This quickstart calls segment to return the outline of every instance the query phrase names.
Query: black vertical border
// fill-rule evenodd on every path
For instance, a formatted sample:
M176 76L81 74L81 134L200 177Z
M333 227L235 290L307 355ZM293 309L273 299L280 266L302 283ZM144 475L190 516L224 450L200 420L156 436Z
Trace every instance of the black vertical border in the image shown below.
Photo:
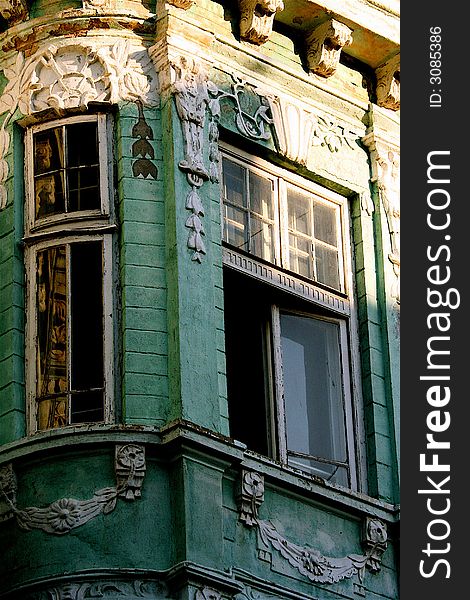
M470 400L466 375L470 373L468 306L468 242L470 238L470 199L464 176L470 173L469 152L465 150L470 128L467 114L465 25L468 9L465 5L429 0L425 3L403 2L401 8L401 245L401 504L400 582L402 600L465 598L469 571L466 549L470 528L466 514L470 451ZM430 336L439 335L435 328L429 329L426 321L429 314L436 311L427 305L427 288L439 289L427 280L428 267L439 263L444 271L446 265L451 269L450 283L440 286L441 290L456 288L460 295L460 306L456 310L443 307L436 309L450 315L451 326L448 332L440 334L450 336L450 356L443 356L441 362L450 364L450 382L451 400L439 410L450 412L450 428L434 437L439 440L450 442L450 450L439 450L439 462L451 465L449 472L423 473L419 467L420 454L426 452L427 417L434 408L427 403L426 392L431 383L420 381L420 376L427 374L427 343ZM427 182L428 152L450 150L450 157L440 162L450 164L450 185L441 186L450 192L451 202L448 211L452 220L446 231L433 231L426 223L428 213L427 196L433 186ZM441 28L441 83L431 82L430 29ZM430 539L428 533L431 521L442 518L450 524L450 536L439 541ZM427 480L428 475L439 485L449 474L451 480L439 487L449 490L449 494L419 494L417 490L434 488ZM447 251L443 250L438 261L430 262L426 256L428 245L435 250L444 245L448 246L451 254L447 262ZM430 95L434 90L442 96L441 107L430 107ZM430 515L427 498L435 510L445 510L448 497L451 504L448 512L441 515ZM433 524L430 529L434 535L445 535L445 524ZM425 578L420 572L420 562L424 560L422 570L433 575ZM429 543L432 550L429 556L423 552ZM433 451L428 451L428 463L432 458Z

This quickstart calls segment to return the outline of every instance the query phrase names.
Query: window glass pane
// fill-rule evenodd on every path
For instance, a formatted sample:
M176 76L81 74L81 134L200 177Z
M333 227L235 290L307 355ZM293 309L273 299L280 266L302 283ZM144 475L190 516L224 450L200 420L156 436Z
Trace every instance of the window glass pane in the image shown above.
M255 216L251 215L250 222L250 249L251 253L270 262L274 262L273 230L272 225L263 221Z
M245 184L245 169L239 165L223 157L223 170L224 200L237 205L246 207L247 203Z
M318 281L336 289L340 289L338 258L338 251L320 244L316 244L315 249L317 276Z
M342 462L347 460L339 334L338 324L317 319L286 314L281 314L281 343L287 440L288 450L326 459ZM336 480L333 474L332 480Z
M35 215L37 219L56 214L65 212L65 199L64 192L63 171L53 173L35 178Z
M272 220L274 217L274 213L272 191L272 182L268 179L261 177L251 171L249 175L250 197L250 209L266 219Z
M311 254L312 243L309 238L305 238L291 234L289 234L289 251L290 269L293 271L306 277L312 278L314 277L313 266L313 258Z
M67 411L66 406L66 399L62 396L67 390L67 306L66 247L60 246L42 251L37 253L37 396L40 401L38 412L40 428L52 428L64 425Z
M99 171L98 166L92 167L73 168L68 171L69 209L73 211L100 209Z
M52 128L34 135L34 171L35 175L39 175L56 171L64 168L64 153L63 132L63 128Z
M247 214L245 211L226 205L225 208L225 221L224 225L225 233L225 240L229 243L237 248L248 250L247 229Z
M72 354L71 369L71 387L73 392L71 408L72 416L72 422L85 422L103 420L103 398L104 376L103 351L103 317L102 246L101 242L72 243L71 248L71 347Z
M288 211L288 222L289 228L295 232L310 236L312 235L312 229L311 225L312 217L311 213L312 209L312 201L310 197L296 190L289 188L287 193Z
M82 166L98 165L98 151L97 122L83 122L66 126L67 148L67 168Z
M315 238L335 246L337 246L336 215L336 211L334 207L330 207L320 203L315 203L314 212L314 226Z

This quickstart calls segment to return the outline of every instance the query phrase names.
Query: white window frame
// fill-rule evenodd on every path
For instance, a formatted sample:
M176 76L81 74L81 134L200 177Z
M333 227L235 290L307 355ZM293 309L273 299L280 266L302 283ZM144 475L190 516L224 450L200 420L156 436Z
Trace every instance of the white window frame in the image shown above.
M112 143L112 125L110 116L102 113L64 118L31 126L25 132L25 236L23 240L25 247L25 262L27 287L26 302L26 329L25 333L26 355L25 367L26 371L26 398L28 433L33 434L39 432L37 420L38 413L37 390L37 336L38 324L37 301L37 253L49 248L85 242L101 242L103 255L102 285L103 303L103 336L104 416L102 421L94 423L83 423L88 428L96 424L108 424L114 422L115 414L114 405L115 383L114 334L114 301L113 294L114 270L113 234L116 229L112 207L112 161L110 160ZM76 211L50 216L35 220L33 135L41 131L80 122L97 122L98 132L99 179L101 208L96 210ZM67 427L80 427L80 423L71 423L69 411ZM67 304L70 308L70 296ZM68 361L72 358L69 352Z
M348 198L239 149L223 144L220 149L222 156L274 179L276 183L273 189L275 210L278 217L277 236L275 240L276 263L271 267L266 267L263 260L254 255L239 252L228 244L223 249L223 263L228 267L302 298L311 304L312 310L302 316L335 321L340 326L340 345L346 442L350 485L349 489L367 492L365 434L363 420L363 406L360 374L359 337L353 275L352 250L350 235L350 221ZM337 231L342 240L338 245L338 262L341 290L336 290L289 270L287 188L290 184L313 196L315 201L337 206ZM266 335L266 343L272 357L267 367L266 380L268 394L267 429L271 455L288 467L288 453L283 390L282 359L280 341L280 311L303 315L287 306L281 306L273 303L270 330ZM224 239L224 205L221 197L221 239ZM318 313L319 309L326 309L329 313ZM222 159L219 166L222 172Z
M304 278L316 285L330 289L337 293L347 295L351 293L351 287L347 275L348 268L346 246L349 241L349 233L346 223L349 223L347 202L346 198L336 193L261 159L224 144L221 148L222 159L225 157L237 164L250 170L259 175L269 179L273 182L274 240L275 265L292 272L294 276ZM337 235L340 239L337 247L340 288L336 289L310 278L305 277L290 269L289 240L287 193L289 186L311 195L315 202L322 203L329 207L335 206L336 212ZM225 241L225 206L223 197L220 208L221 212L221 239ZM223 186L222 167L224 160L220 160L221 173L220 180ZM329 246L320 240L316 241L322 245Z

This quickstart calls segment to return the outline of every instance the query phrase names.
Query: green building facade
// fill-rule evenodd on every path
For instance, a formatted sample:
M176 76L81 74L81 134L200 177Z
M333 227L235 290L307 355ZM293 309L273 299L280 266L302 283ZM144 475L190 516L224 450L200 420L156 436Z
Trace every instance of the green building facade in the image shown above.
M260 0L157 0L0 0L0 598L9 599L307 600L398 599L399 485L399 8L396 0Z

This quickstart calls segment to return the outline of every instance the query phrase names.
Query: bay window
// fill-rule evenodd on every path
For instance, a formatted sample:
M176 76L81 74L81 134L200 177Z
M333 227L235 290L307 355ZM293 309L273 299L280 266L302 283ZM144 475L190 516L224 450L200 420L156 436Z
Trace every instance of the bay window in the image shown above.
M354 348L356 343L348 228L348 208L346 199L261 160L227 149L222 157L222 195L224 258L224 304L229 415L232 436L246 444L249 449L272 458L284 464L336 484L354 489L359 488L357 428L359 402Z

